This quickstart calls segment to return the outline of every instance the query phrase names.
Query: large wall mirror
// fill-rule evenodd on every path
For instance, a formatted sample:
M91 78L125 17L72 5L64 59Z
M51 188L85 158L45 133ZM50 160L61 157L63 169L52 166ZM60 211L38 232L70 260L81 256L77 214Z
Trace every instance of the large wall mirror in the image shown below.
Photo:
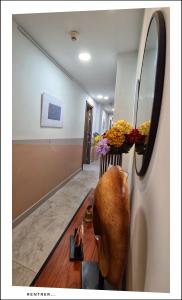
M138 88L138 96L136 116L136 122L135 127L140 129L140 133L142 133L142 139L139 138L136 142L135 149L135 161L136 171L139 176L143 176L146 172L150 161L156 136L160 112L162 98L164 77L165 63L166 41L166 36L165 23L163 15L160 11L156 11L152 16L149 26L145 44L145 48L143 58L141 73Z

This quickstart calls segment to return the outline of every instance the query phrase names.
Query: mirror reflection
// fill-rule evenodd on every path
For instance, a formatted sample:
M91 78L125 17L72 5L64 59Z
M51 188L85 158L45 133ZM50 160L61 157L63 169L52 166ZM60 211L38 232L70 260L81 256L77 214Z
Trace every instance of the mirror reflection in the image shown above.
M139 132L139 137L135 147L136 157L136 168L139 173L142 166L143 161L148 142L148 138L150 129L150 125L152 112L153 103L155 88L155 82L156 68L158 49L158 39L157 26L155 18L153 18L150 25L146 42L144 55L143 59L142 70L140 81L137 112L136 127Z

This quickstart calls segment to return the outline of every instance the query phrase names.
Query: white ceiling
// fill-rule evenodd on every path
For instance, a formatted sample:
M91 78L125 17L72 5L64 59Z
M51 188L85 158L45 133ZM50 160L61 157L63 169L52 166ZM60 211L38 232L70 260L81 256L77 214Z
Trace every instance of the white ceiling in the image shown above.
M106 111L111 112L114 99L117 54L123 52L134 51L138 49L139 41L143 18L143 9L127 9L123 10L98 11L74 12L61 12L55 13L33 14L13 15L14 20L20 25L46 50L50 53L52 57L58 61L73 77L77 79L85 89L94 99L98 101L96 95L100 94L109 96L109 100L99 100L105 104ZM86 51L90 53L92 58L89 62L81 62L78 58L78 54L82 51ZM79 38L76 42L71 41L69 34L70 30L75 30L79 32Z

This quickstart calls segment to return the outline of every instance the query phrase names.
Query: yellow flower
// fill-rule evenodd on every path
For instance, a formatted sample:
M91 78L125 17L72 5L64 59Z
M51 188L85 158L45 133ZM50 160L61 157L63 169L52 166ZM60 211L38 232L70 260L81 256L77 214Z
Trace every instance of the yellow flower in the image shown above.
M147 121L141 124L140 125L138 128L139 133L142 135L149 135L150 125L150 121Z
M108 139L109 145L116 146L114 147L118 147L122 146L125 140L125 137L122 131L117 127L113 127L107 131L106 134L106 138Z
M145 135L146 136L145 139L144 144L147 144L148 143L148 139L150 128L150 121L145 121L147 122L144 122L141 124L140 125L138 128L138 130L141 135Z
M102 138L102 136L101 135L97 135L94 139L94 145L96 145Z
M122 119L120 120L119 120L115 123L113 127L119 128L122 132L124 134L128 134L133 130L133 126L129 123L126 121Z

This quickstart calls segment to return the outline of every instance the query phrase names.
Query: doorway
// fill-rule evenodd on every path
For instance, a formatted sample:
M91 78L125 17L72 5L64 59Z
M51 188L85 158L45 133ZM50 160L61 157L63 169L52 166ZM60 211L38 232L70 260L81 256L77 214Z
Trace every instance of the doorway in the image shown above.
M93 106L92 106L86 101L85 119L84 135L83 148L83 164L90 164L91 158L90 159L91 155L92 137L92 130L93 112Z

